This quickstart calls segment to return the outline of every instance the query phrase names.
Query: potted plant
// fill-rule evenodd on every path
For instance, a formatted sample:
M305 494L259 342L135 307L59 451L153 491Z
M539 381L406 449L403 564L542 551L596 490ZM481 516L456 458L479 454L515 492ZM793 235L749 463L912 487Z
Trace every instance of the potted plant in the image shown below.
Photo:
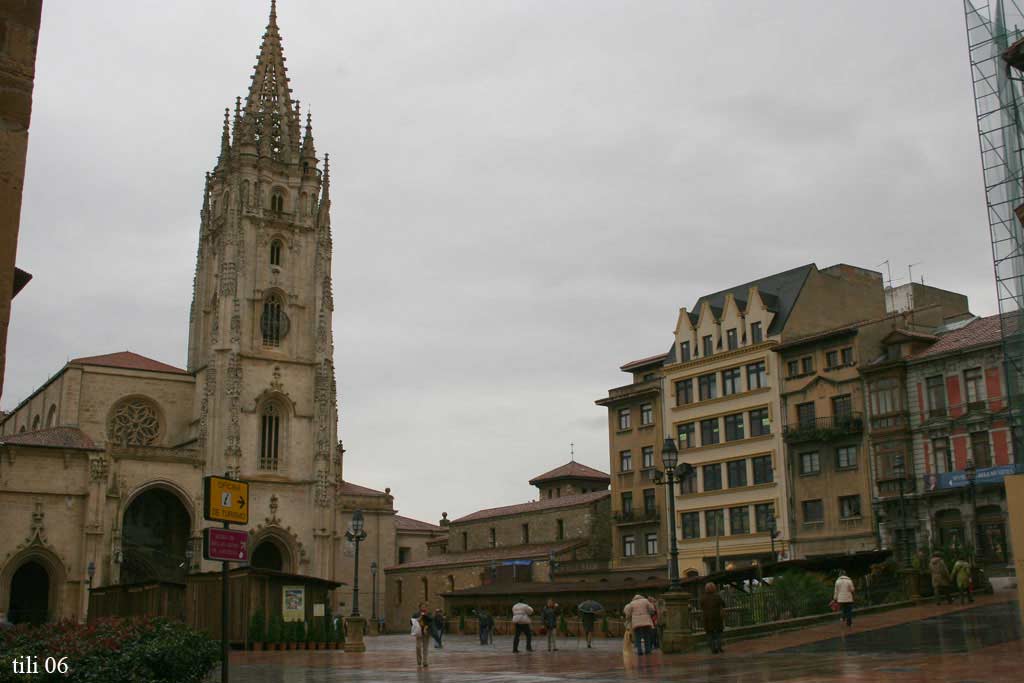
M331 634L329 632L329 626L330 622L325 618L321 618L318 625L318 630L319 648L323 650L328 649L328 641L332 640Z
M275 615L270 618L268 630L267 641L273 650L281 650L283 638L283 623L280 615Z
M262 610L256 610L252 615L250 620L248 637L251 649L255 651L260 651L264 649L265 631L265 620Z

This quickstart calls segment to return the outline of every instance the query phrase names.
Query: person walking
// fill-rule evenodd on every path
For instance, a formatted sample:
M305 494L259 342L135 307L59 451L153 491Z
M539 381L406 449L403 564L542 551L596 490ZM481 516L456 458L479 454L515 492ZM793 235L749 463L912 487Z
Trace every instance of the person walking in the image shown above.
M592 647L593 634L596 618L595 614L591 612L581 612L580 619L588 649Z
M548 651L557 651L557 631L559 612L559 606L554 600L549 599L546 604L541 613L542 622L546 630Z
M948 569L939 552L934 552L929 563L929 569L937 605L941 605L944 595L948 600L951 605L953 601L951 590L951 581Z
M840 569L839 574L834 586L833 600L838 604L841 610L841 617L848 628L852 628L853 610L855 599L855 586L844 570Z
M652 645L652 637L654 608L648 600L641 595L637 594L630 603L626 605L623 611L624 616L629 620L633 635L633 642L637 656L650 654Z
M433 618L429 612L426 603L420 603L418 611L413 614L411 618L411 626L410 635L414 637L416 641L417 666L428 667L427 656L429 650L430 632Z
M724 629L724 617L725 603L717 588L716 583L708 582L705 586L700 601L704 629L708 639L710 651L715 654L724 652L722 645L722 636Z
M971 586L971 565L961 555L954 564L952 569L951 576L952 580L956 587L960 598L960 604L962 605L968 602L974 603L970 590Z
M652 615L652 626L650 632L652 643L652 650L660 649L660 629L659 631L660 611L657 602L650 596L644 596L652 606L654 612Z
M431 634L435 642L435 649L443 648L442 639L445 631L446 621L442 610L439 608L434 611L431 627Z
M491 635L494 625L494 618L485 610L478 610L476 614L478 621L479 636L481 645L488 645L491 641Z
M512 611L513 615L512 620L515 630L513 642L513 652L518 653L519 649L520 637L525 634L526 640L526 651L532 651L532 642L531 617L534 611L532 607L521 600L513 606Z

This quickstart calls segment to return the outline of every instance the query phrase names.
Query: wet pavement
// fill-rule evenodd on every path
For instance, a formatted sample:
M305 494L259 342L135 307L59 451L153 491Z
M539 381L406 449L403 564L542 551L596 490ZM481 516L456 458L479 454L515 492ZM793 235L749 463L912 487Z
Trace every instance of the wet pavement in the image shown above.
M412 682L449 683L554 683L558 681L618 682L623 680L729 682L926 681L940 683L972 683L1023 680L1024 643L1014 594L1003 593L964 607L925 605L857 618L851 631L833 623L741 642L727 642L725 654L652 655L648 657L623 656L621 640L596 640L590 651L573 639L561 639L558 652L545 652L543 638L534 639L535 652L511 653L511 638L496 638L494 646L480 646L473 637L449 637L443 650L430 649L429 669L417 669L410 636L369 637L367 653L315 652L236 653L232 658L232 680L256 683Z

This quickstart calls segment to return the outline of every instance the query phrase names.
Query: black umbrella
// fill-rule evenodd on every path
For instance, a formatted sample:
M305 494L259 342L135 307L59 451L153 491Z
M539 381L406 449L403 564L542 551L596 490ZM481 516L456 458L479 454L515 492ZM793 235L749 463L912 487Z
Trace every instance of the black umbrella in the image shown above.
M604 607L599 602L592 600L588 600L578 604L578 612L585 613L596 614L604 611Z

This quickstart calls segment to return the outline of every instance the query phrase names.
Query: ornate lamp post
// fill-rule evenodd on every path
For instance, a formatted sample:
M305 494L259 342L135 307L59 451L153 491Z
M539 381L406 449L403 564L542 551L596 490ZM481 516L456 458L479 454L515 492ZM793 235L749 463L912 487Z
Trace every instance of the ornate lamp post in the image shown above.
M976 495L976 484L977 468L973 458L968 458L964 470L968 486L969 495L971 506L971 537L970 541L973 547L976 557L978 550L978 535Z
M372 612L371 616L371 620L375 625L377 622L377 573L378 567L376 561L371 561L370 568L372 579L372 589L371 608Z
M674 439L666 436L661 453L664 472L655 470L655 483L667 485L670 550L669 573L669 588L664 597L667 606L666 627L662 647L664 652L669 653L685 651L689 646L691 637L689 595L683 591L679 576L674 494L675 481L690 476L693 472L692 464L679 464L679 453Z
M348 638L345 644L346 651L361 652L365 651L365 644L363 640L365 620L361 618L359 610L359 544L368 537L364 529L364 519L362 510L358 509L353 512L350 529L346 531L345 538L355 545L355 558L353 585L353 604L350 617L346 620L348 626L347 630Z
M774 514L770 513L768 520L768 530L770 535L771 555L773 562L778 562L778 558L776 554L774 543L780 532L778 531L776 519Z
M909 560L906 544L906 516L904 492L904 482L905 470L904 459L902 455L897 455L894 462L893 470L898 479L899 495L900 523L900 534L899 545L901 561L906 567Z

